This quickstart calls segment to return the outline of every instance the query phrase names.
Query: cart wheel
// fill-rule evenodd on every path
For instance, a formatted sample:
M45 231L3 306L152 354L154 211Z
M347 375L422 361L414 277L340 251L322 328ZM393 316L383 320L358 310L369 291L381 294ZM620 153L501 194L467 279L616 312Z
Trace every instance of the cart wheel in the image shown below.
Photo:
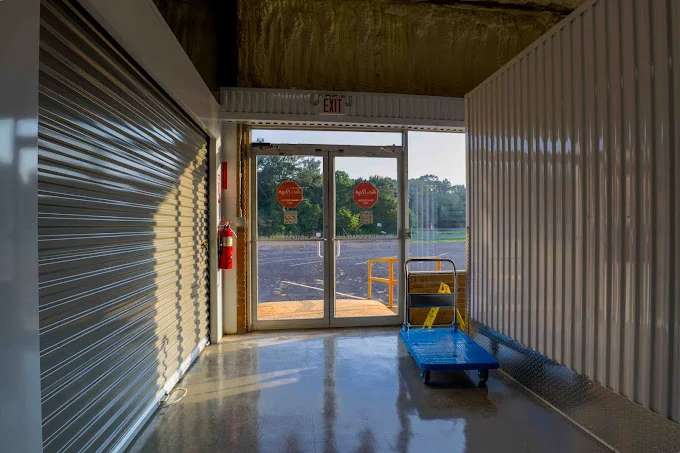
M422 380L425 385L429 385L430 379L430 371L425 371L421 373Z
M489 374L489 371L487 370L479 370L478 372L478 376L480 380L480 384L484 384L487 382Z

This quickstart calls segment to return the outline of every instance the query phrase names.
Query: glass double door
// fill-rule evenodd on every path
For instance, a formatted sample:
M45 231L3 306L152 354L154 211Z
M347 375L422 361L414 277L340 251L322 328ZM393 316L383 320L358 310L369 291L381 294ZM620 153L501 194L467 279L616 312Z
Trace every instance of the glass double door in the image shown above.
M253 327L257 329L384 325L401 323L402 294L399 290L405 246L405 207L402 193L405 177L402 146L376 147L357 146L331 147L324 145L291 145L286 148L280 146L254 147L251 151L251 194L253 213L251 220L252 310Z

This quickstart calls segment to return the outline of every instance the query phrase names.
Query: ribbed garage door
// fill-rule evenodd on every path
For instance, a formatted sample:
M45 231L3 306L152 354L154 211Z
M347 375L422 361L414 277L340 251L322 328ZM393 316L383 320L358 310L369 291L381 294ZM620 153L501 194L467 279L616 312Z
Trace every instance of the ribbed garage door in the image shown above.
M45 452L109 451L124 435L208 334L208 192L206 136L78 7L61 0L43 0L41 16L39 155L39 214L40 326L43 438Z

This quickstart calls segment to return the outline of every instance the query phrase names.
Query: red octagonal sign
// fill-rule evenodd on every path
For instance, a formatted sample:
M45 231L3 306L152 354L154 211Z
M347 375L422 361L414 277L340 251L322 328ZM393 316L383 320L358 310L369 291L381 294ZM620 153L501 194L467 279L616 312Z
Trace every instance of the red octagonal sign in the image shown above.
M282 205L285 208L294 208L298 206L303 199L303 190L295 181L286 181L279 185L277 189L276 196L278 203Z
M369 182L360 182L354 189L353 194L353 198L356 204L361 208L370 208L374 206L378 201L379 192L376 186Z

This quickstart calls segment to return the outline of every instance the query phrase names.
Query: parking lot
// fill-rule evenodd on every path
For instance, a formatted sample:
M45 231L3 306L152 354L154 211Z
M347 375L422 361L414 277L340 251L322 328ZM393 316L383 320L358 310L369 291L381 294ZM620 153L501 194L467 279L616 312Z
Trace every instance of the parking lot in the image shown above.
M323 254L319 247L320 242L298 241L258 241L258 296L259 302L314 300L323 299L324 261L319 255ZM338 298L355 299L367 298L368 278L367 270L369 260L397 256L398 240L357 241L343 240L336 247L336 293ZM465 242L440 242L411 240L409 253L410 257L436 256L451 259L455 262L458 270L465 269ZM388 304L388 284L373 282L372 298ZM373 267L373 276L387 278L388 274L388 263L375 263ZM421 264L419 269L426 270ZM396 278L397 266L394 270Z

